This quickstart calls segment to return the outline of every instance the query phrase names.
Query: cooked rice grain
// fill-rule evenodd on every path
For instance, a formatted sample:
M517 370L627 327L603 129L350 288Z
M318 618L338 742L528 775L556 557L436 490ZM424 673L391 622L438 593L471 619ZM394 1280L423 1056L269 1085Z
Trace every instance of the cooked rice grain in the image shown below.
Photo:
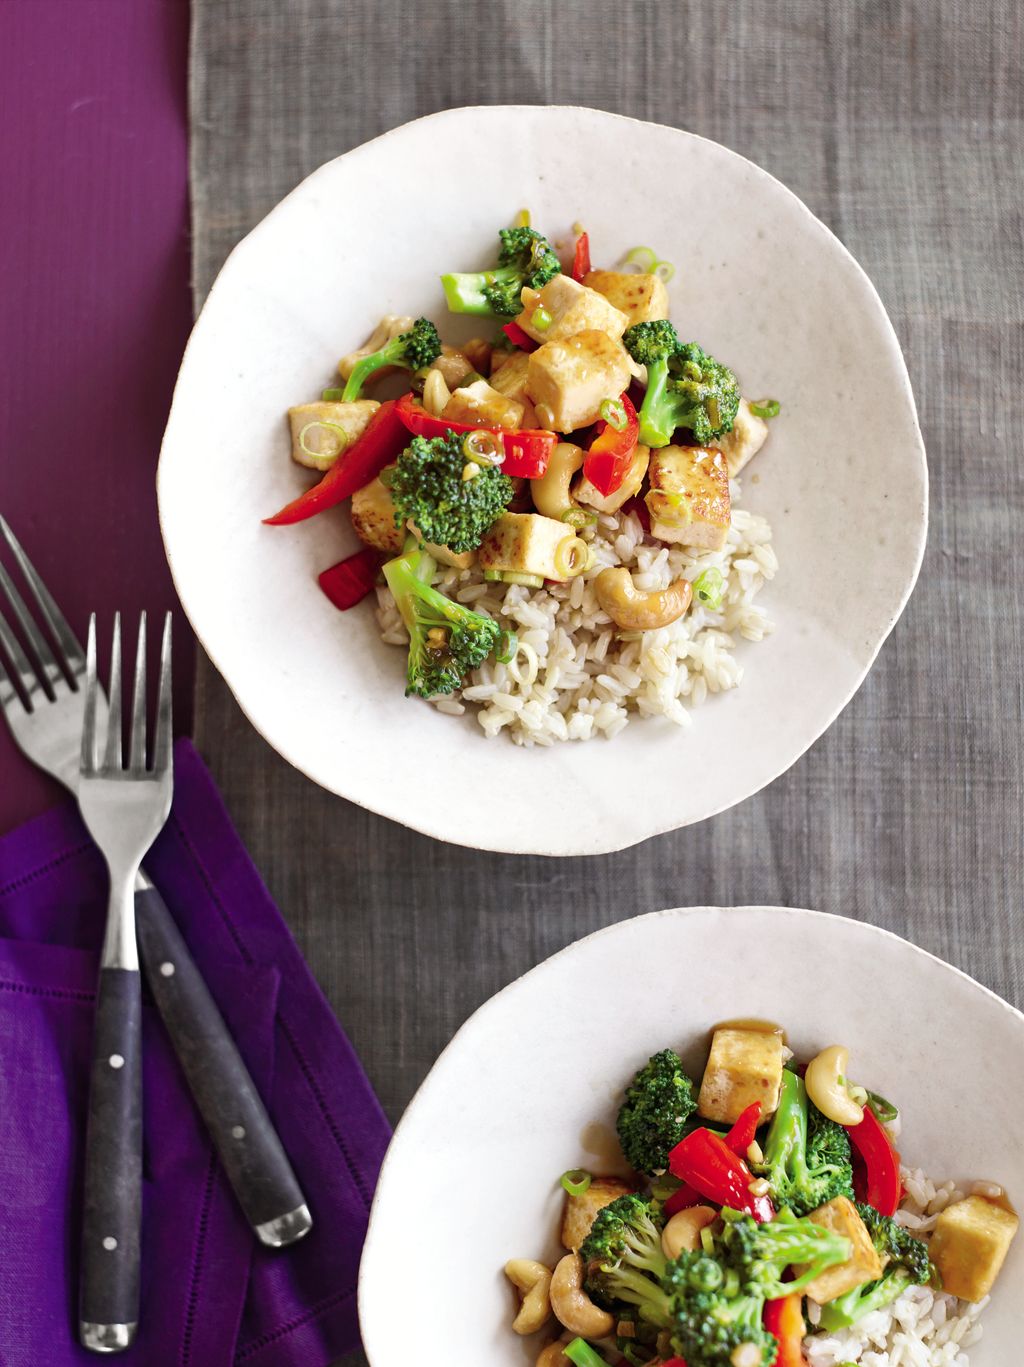
M690 724L690 710L713 695L739 686L744 672L734 653L738 640L760 641L773 630L770 620L753 599L779 568L766 519L736 507L724 550L702 555L647 537L635 512L623 517L600 515L597 526L582 533L595 551L592 569L566 584L549 584L540 589L484 581L480 570L445 569L436 583L446 593L479 612L507 623L520 637L520 655L509 667L490 660L470 675L462 692L433 700L438 709L453 714L467 702L488 737L504 731L517 744L532 745L615 736L633 717L663 716L682 728ZM680 620L655 632L629 633L618 631L598 605L593 581L604 567L627 566L639 590L658 590L683 575L692 581L711 566L720 570L726 583L722 607L714 612L696 602ZM388 589L377 589L379 624L384 642L403 645L408 639Z

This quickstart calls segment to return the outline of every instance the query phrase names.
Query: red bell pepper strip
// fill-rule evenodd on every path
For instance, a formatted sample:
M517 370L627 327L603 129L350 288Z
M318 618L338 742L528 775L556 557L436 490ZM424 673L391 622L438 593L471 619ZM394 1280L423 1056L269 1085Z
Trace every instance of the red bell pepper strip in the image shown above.
M869 1107L865 1107L863 1120L857 1125L846 1127L851 1143L864 1163L855 1167L855 1192L859 1200L872 1206L882 1214L891 1218L896 1212L901 1200L901 1185L898 1154L884 1128Z
M662 1367L687 1367L685 1360L679 1357L673 1357L663 1362Z
M381 553L371 547L365 547L321 573L317 578L321 589L334 606L343 611L355 606L372 592L377 575L384 558Z
M620 488L633 460L638 440L639 422L636 410L627 393L622 393L620 400L626 414L626 422L622 430L618 430L609 423L602 421L597 424L597 433L584 459L584 474L602 495L608 496Z
M505 452L505 460L501 468L505 474L513 477L538 478L544 474L559 437L553 432L541 430L514 431L432 417L409 393L397 401L397 415L410 433L427 437L436 437L450 431L458 433L486 430L501 437Z
M761 1118L761 1103L755 1102L743 1111L725 1137L725 1142L734 1153L742 1159L746 1160L748 1150L754 1141Z
M805 1360L802 1350L802 1342L805 1335L805 1325L802 1312L802 1297L797 1294L765 1302L764 1311L764 1326L778 1341L779 1346L775 1367L805 1367Z
M571 278L578 283L582 283L585 276L591 269L591 265L588 234L584 230L576 239L573 263L571 274Z
M749 1189L753 1177L745 1162L732 1151L720 1135L704 1127L693 1131L671 1150L669 1156L669 1170L677 1177L693 1186L698 1192L722 1206L752 1215L759 1223L770 1221L776 1213L768 1196L753 1196Z
M690 1208L701 1203L703 1199L700 1192L688 1183L684 1183L663 1202L663 1212L667 1219L681 1210Z
M342 453L320 481L263 522L269 525L290 525L306 519L338 504L374 479L408 444L407 429L398 416L398 401L388 399L375 411L361 436Z
M529 336L515 321L502 325L502 330L515 347L527 352L531 352L537 349L540 344Z

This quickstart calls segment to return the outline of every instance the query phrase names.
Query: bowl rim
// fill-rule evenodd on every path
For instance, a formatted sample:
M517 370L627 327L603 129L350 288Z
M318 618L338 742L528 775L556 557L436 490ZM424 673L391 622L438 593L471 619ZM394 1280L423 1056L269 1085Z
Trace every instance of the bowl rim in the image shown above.
M526 980L556 972L560 962L584 946L603 938L609 938L638 923L675 919L683 921L707 914L729 916L737 914L767 913L797 920L805 920L817 927L845 928L853 935L867 939L893 942L966 983L1024 1027L1024 1012L962 969L895 932L870 922L810 908L751 903L732 906L710 904L672 907L648 912L611 923L571 942L517 976L479 1005L459 1027L437 1056L408 1103L395 1127L381 1166L370 1211L357 1282L357 1309L361 1333L365 1336L364 1314L369 1278L369 1255L376 1246L375 1219L383 1193L385 1181L394 1165L396 1146L413 1113L423 1101L431 1096L438 1085L437 1074L443 1062L480 1020L490 1015L504 998L514 993Z
M445 843L491 852L561 858L615 853L666 833L705 821L750 799L788 772L831 727L862 686L885 643L904 612L918 581L927 545L930 520L930 484L927 454L906 360L891 318L872 280L847 247L792 189L756 162L720 142L682 128L576 104L478 104L446 108L400 124L315 167L286 194L233 246L220 268L197 315L181 359L159 453L156 480L159 526L174 588L195 637L251 726L286 762L324 789L380 816ZM183 377L201 320L249 242L258 237L290 206L340 163L370 156L376 147L414 127L477 113L514 115L539 112L583 115L643 128L667 130L683 138L712 147L772 184L845 261L863 286L889 341L894 377L909 409L920 481L920 518L914 522L915 554L898 602L879 632L868 657L819 725L782 767L770 775L745 781L731 799L685 821L655 816L646 832L621 838L613 825L605 824L598 839L578 837L545 844L541 835L528 847L503 839L503 828L496 822L491 840L478 831L466 839L457 837L439 820L431 819L430 810L406 812L342 789L342 778L311 773L308 758L300 758L299 747L279 740L265 718L257 722L258 700L230 678L222 659L224 653L197 624L188 606L169 530L169 517L163 492L169 466L168 439Z

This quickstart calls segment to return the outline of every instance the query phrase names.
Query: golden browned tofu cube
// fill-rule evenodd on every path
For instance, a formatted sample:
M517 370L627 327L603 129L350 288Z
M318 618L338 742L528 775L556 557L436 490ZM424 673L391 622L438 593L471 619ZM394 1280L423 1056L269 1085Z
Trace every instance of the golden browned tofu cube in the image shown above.
M948 1207L939 1215L930 1246L930 1255L941 1277L943 1291L972 1302L978 1302L990 1293L1019 1226L1018 1217L1009 1210L980 1196L971 1196Z
M572 567L570 560L576 538L575 530L563 522L534 513L514 513L506 512L495 522L484 536L478 550L479 565L484 570L525 574L558 581L569 579Z
M582 331L599 330L614 338L620 338L628 325L627 315L615 307L604 295L577 282L560 273L546 283L540 291L525 287L522 292L523 309L516 321L530 337L539 342L560 340ZM535 316L540 309L545 310L551 321L539 325Z
M724 546L731 519L731 504L728 472L723 452L710 448L668 446L652 452L648 472L650 488L645 500L651 517L651 534L663 540L706 550L718 550Z
M576 500L601 512L610 514L618 510L640 490L649 465L650 450L646 445L638 444L631 463L620 486L609 495L604 495L583 475L573 492Z
M808 1217L813 1222L847 1239L851 1247L851 1255L847 1261L829 1268L807 1285L805 1293L820 1304L830 1301L865 1283L875 1281L882 1275L883 1265L868 1231L855 1206L848 1198L840 1196L811 1212ZM797 1276L802 1270L797 1267Z
M780 1034L723 1027L715 1031L699 1094L698 1107L700 1115L709 1120L731 1124L754 1102L760 1103L762 1120L768 1119L778 1107L784 1061L783 1042Z
M483 378L453 391L441 415L454 422L478 424L482 427L499 427L515 430L522 426L524 406L520 401L496 390Z
M402 549L406 536L406 530L401 524L396 525L395 508L389 490L378 476L353 494L351 504L351 519L353 527L359 537L366 545L389 554L398 554Z
M373 400L359 400L348 402L319 401L293 407L288 410L292 447L292 459L305 467L324 471L332 466L340 454L362 435L373 413L381 405Z
M523 401L528 398L526 387L529 362L529 353L517 349L491 376L489 381L491 388L508 397Z
M766 422L752 413L747 399L742 399L731 431L722 435L710 444L715 448L721 450L726 460L729 477L734 479L763 445L768 435L768 426Z
M635 1190L632 1185L617 1177L594 1177L585 1193L579 1196L566 1195L561 1232L561 1241L567 1250L576 1252L589 1233L594 1220L599 1211L616 1199Z
M620 342L597 330L587 330L561 340L545 343L529 356L526 390L536 409L538 420L545 427L565 434L597 420L604 400L617 398L628 385L630 375L627 355Z
M628 327L643 321L667 319L669 315L669 300L665 284L657 275L645 273L592 270L584 278L583 285L599 292L628 318Z

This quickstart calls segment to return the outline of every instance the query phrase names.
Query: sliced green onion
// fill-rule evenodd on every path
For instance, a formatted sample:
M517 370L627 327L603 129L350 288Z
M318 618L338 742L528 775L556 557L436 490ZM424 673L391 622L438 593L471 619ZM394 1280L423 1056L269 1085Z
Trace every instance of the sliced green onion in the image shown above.
M582 1196L590 1187L592 1180L591 1174L584 1169L576 1169L565 1172L560 1179L560 1183L567 1193L572 1196Z
M714 1249L714 1237L710 1228L706 1226L700 1230L700 1237L703 1250L707 1253L713 1253Z
M706 407L707 415L713 427L717 429L720 425L721 418L719 402L717 398L713 396L707 400Z
M659 260L651 273L657 276L662 282L666 284L670 282L676 273L676 268L671 262L664 260Z
M867 1105L883 1125L894 1123L898 1118L900 1113L897 1107L885 1098L867 1088Z
M607 1360L595 1350L583 1338L576 1338L562 1348L562 1352L577 1367L608 1367Z
M491 570L484 570L484 580L491 582L501 582L534 588L542 587L544 583L543 576L514 571Z
M590 551L588 544L576 535L559 543L554 550L554 567L560 578L567 579L576 577L585 571Z
M681 1180L667 1172L653 1178L650 1185L652 1199L662 1202L666 1201L682 1184Z
M553 321L551 313L542 305L536 308L531 316L531 323L536 330L545 331L550 327Z
M749 409L754 416L766 420L777 417L782 409L779 400L766 398L758 401L749 403Z
M711 567L700 574L693 584L693 591L695 598L704 606L716 611L721 605L723 600L725 583L722 573L717 567Z
M599 514L594 510L577 507L572 507L565 510L561 516L561 520L574 528L580 529L597 524Z
M318 459L330 458L339 456L349 444L350 439L348 434L343 427L335 423L320 420L316 420L305 425L298 434L298 443L300 448L305 454ZM327 428L338 434L337 445L335 451L316 450L309 446L305 439L308 432L313 428L318 427Z
M599 412L602 419L615 430L620 432L624 430L628 421L624 405L620 399L606 399L601 403Z
M455 384L455 389L464 388L484 378L478 372L470 371Z
M519 645L517 634L506 629L501 631L494 652L496 661L503 664L510 664L518 653ZM587 1179L587 1187L590 1183L590 1178L588 1174ZM563 1176L563 1186L566 1181Z
M529 208L522 208L516 213L512 226L516 228L527 228L531 226L531 216Z
M484 429L477 429L466 434L462 444L462 450L468 461L478 465L499 466L505 461L505 449L501 437L491 431Z
M329 402L343 402L344 388L327 388L322 391L322 401Z
M636 246L626 253L622 264L637 267L640 272L645 273L653 272L658 262L658 258L652 248L644 246Z

